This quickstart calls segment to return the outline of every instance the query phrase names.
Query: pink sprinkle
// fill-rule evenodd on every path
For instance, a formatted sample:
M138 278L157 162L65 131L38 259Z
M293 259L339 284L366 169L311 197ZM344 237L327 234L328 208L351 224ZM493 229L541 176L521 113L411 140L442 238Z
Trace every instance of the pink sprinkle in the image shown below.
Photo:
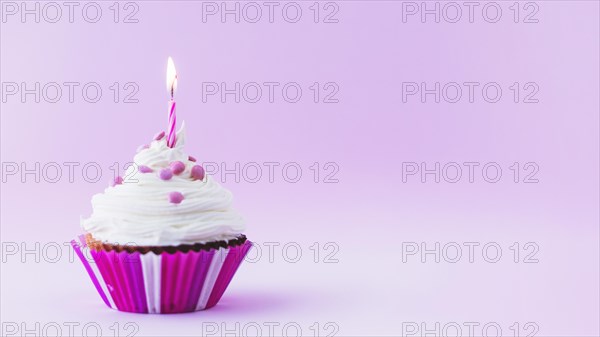
M169 201L172 203L177 204L181 203L181 202L184 198L183 194L179 192L170 192L168 198L169 196Z
M196 158L195 158L191 156L189 156L188 159L189 161L196 162Z
M173 174L178 175L182 173L185 169L185 165L183 162L179 161L175 161L170 164L170 167L173 173Z
M143 165L141 165L138 167L138 171L142 173L148 173L153 172L153 170L147 166Z
M145 149L148 149L149 147L149 145L145 144L147 145L141 145L137 148L137 152L139 152Z
M161 139L165 136L165 132L163 131L161 131L161 132L155 135L154 140L158 140L157 141Z
M111 186L115 187L113 186L119 185L123 183L123 178L120 176L116 176L118 177L115 177L111 185Z
M162 180L168 180L172 178L173 174L171 170L172 169L166 168L161 170L159 175Z
M198 180L203 180L205 176L205 171L203 167L199 165L194 165L191 170L191 175L193 179Z

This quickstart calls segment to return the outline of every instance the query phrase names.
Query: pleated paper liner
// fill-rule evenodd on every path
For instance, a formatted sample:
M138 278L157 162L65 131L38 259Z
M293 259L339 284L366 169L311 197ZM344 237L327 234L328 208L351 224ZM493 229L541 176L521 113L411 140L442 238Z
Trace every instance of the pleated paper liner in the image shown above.
M71 245L82 262L100 296L109 307L122 311L141 313L176 313L196 311L207 309L217 304L252 245L244 236L224 243L220 242L206 244L154 249L155 247L144 247L120 246L102 247L90 236L82 236L77 240L72 240ZM94 262L88 261L84 255L85 250L90 253Z

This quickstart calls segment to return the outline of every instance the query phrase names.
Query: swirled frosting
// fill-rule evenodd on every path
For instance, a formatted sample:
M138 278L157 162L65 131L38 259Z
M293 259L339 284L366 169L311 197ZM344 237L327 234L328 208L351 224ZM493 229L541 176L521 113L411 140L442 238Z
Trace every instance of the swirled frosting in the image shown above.
M172 148L167 146L166 137L155 140L147 147L138 152L134 158L135 165L130 166L125 172L122 183L106 188L104 192L94 195L92 199L93 212L90 217L81 221L82 228L98 240L115 244L163 246L173 246L184 244L204 243L219 240L229 240L238 236L244 229L243 220L231 207L233 195L208 175L201 180L192 177L192 169L196 164L184 153L185 135L183 124L176 137L176 145ZM161 170L168 169L172 162L181 161L185 166L184 171L165 180L160 175ZM179 192L184 198L179 204L169 200L171 192Z

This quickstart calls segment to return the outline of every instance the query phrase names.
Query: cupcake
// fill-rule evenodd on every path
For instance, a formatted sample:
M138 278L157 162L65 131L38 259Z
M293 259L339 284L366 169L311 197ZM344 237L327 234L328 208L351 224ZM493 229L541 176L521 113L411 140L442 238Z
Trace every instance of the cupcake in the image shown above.
M197 311L209 308L217 304L252 244L243 236L244 224L242 219L231 207L233 195L209 176L194 158L184 153L185 131L183 125L176 135L175 145L169 146L164 131L157 135L151 143L140 148L128 170L101 193L92 197L93 212L90 217L80 220L84 234L72 242L73 247L80 258L100 296L109 307L122 311L141 313L173 313ZM84 253L91 255L91 259L85 258Z

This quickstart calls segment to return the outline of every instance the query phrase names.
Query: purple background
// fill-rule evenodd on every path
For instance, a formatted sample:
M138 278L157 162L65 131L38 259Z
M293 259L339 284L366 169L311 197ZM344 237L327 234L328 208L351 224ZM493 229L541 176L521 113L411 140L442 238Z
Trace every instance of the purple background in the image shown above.
M73 24L65 17L55 24L10 16L1 25L1 83L98 82L104 91L101 101L87 104L79 93L71 104L64 95L58 103L22 101L14 95L1 104L1 162L33 166L37 163L98 162L104 174L98 183L86 182L76 167L74 183L68 182L66 167L58 183L8 175L1 191L1 241L31 248L51 242L65 243L79 233L79 218L90 214L90 197L106 187L112 163L126 164L138 148L167 124L166 59L173 56L179 76L177 120L187 122L187 152L203 161L233 163L297 162L304 172L298 184L285 181L278 170L273 183L268 183L266 167L260 182L234 181L230 175L224 183L235 194L235 206L248 221L247 235L255 242L299 242L303 256L297 264L285 261L279 248L272 263L263 255L259 262L244 264L219 305L206 312L173 316L147 316L122 313L105 309L78 261L69 261L66 246L59 262L35 261L35 254L3 255L1 274L1 322L29 323L97 322L108 336L113 323L137 322L140 335L201 335L203 321L221 324L279 322L298 322L306 335L313 335L310 325L334 322L339 328L338 335L402 335L402 322L426 322L429 327L450 322L498 322L504 335L513 335L512 324L533 322L539 327L538 336L599 336L599 82L598 1L540 1L535 23L522 23L527 11L522 3L519 23L513 22L512 2L499 2L503 15L497 23L484 22L479 10L470 24L465 7L459 23L434 22L431 15L424 24L414 15L403 24L401 1L338 1L337 23L314 23L313 2L296 2L304 10L299 23L287 23L281 15L282 1L271 24L266 15L256 24L211 16L203 23L202 1L138 1L137 23L114 23L111 2L99 2L104 14L98 23L86 23L78 10ZM264 97L257 103L221 101L214 95L202 102L202 82L298 82L304 91L300 102L287 104L279 93L272 104ZM414 95L402 101L402 82L470 82L499 82L504 92L498 103L486 103L479 93L470 104L465 93L459 103L421 101ZM471 264L465 256L457 263L422 261L416 255L402 261L402 242L433 243L496 242L504 249L501 261L489 264L478 255ZM497 162L504 171L499 183L487 183L479 172L470 184L465 169L459 183L421 181L417 175L402 181L402 163L469 162ZM338 103L313 103L309 85L334 81L339 86ZM515 103L509 85L534 81L539 86L538 103ZM513 182L511 164L533 162L539 166L538 183ZM336 242L338 264L314 263L312 243ZM136 82L138 103L112 102L112 83ZM337 183L314 182L310 167L314 162L338 164ZM538 264L514 263L510 245L536 243ZM320 22L330 11L321 1ZM121 20L126 13L121 2Z

